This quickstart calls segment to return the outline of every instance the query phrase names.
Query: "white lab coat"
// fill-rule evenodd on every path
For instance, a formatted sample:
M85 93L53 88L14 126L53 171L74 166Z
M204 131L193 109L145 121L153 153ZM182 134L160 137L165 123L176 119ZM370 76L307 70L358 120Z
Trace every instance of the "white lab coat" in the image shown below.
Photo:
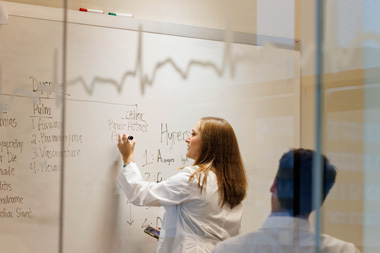
M216 176L214 172L209 172L207 179L207 184L201 193L198 184L198 178L189 184L189 177L195 172L198 167L186 167L181 170L175 175L159 183L149 182L143 180L139 170L135 163L129 163L122 171L118 177L117 181L126 195L129 201L138 206L164 206L165 213L158 243L157 252L179 253L182 252L201 253L211 252L216 243L239 234L243 210L241 204L231 209L228 203L221 208L219 204L219 194Z
M256 232L240 235L220 243L218 243L212 252L215 253L229 253L233 252L246 253L250 252L273 253L315 253L315 232L308 220L293 217L279 216L275 216L273 217L268 217L261 228ZM343 253L357 253L360 251L352 244L330 236L321 234L320 252Z

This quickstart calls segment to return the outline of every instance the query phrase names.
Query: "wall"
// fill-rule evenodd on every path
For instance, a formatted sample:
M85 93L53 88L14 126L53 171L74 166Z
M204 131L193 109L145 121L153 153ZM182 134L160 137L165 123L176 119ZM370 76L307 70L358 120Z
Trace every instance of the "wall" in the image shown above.
M243 0L231 1L223 0L221 1L213 0L205 2L197 0L195 1L176 1L170 0L156 1L152 0L136 1L121 1L117 0L105 1L83 0L79 1L68 1L68 9L77 10L82 7L87 8L104 10L106 12L133 13L136 19L157 21L171 23L211 28L220 29L225 29L227 24L231 21L231 28L236 31L256 34L256 1L247 1ZM63 8L63 1L57 1L35 0L31 1L25 0L10 1L10 2L23 3L59 8Z

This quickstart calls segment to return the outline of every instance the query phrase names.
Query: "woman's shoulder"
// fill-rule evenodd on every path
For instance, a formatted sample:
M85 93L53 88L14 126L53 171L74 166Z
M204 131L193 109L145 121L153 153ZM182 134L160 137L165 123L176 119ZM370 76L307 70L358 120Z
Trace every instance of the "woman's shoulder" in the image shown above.
M182 173L187 174L188 177L194 176L192 182L198 183L198 179L199 180L202 182L205 175L206 173L208 178L215 178L216 180L216 174L212 170L206 171L208 172L200 171L199 172L200 167L196 165L191 166L183 167L182 170L178 173Z
M195 165L191 166L189 166L183 167L180 171L180 172L185 173L190 173L192 174L197 171L199 167Z

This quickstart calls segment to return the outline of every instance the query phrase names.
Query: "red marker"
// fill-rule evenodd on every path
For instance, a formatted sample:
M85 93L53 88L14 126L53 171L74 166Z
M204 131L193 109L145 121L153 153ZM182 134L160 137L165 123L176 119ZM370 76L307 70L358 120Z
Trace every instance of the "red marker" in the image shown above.
M97 13L104 14L104 11L102 10L88 9L84 8L80 8L79 10L85 12Z

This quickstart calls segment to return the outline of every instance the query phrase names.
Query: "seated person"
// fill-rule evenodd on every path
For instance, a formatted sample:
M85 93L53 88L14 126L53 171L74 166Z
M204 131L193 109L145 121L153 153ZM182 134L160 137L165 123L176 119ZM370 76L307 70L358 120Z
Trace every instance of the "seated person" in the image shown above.
M217 253L226 252L237 252L241 253L246 252L287 252L291 253L300 252L308 252L312 253L316 252L316 234L309 221L310 214L313 210L313 170L313 159L315 152L311 150L299 149L294 149L284 154L280 159L278 171L270 190L272 194L271 201L271 205L272 209L271 214L265 221L263 225L258 231L233 237L217 244L212 252ZM319 252L342 252L347 253L360 251L352 244L324 234L320 235ZM323 184L322 203L335 182L336 174L336 170L329 162L326 157L322 156L323 170L322 180Z

